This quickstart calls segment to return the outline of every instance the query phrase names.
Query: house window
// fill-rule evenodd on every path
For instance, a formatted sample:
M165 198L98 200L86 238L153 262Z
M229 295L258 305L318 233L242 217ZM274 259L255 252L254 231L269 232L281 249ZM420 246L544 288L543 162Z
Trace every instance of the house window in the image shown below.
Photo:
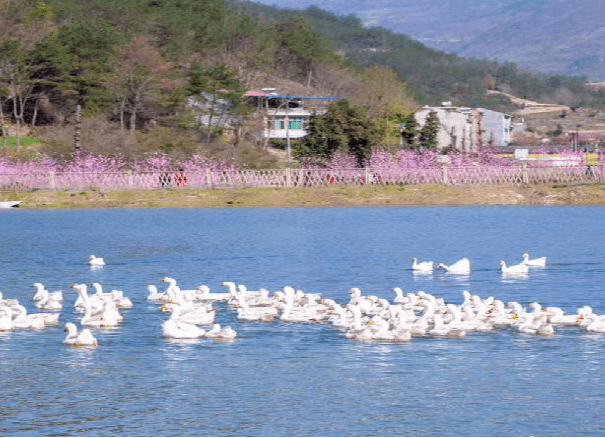
M304 119L300 117L291 117L289 120L289 129L294 129L298 130L303 129L303 125Z
M275 129L285 129L285 122L284 118L276 118L275 121Z

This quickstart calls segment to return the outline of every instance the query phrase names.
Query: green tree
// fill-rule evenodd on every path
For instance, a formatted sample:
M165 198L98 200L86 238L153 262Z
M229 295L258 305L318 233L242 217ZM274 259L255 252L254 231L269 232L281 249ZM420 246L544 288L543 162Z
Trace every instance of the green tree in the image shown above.
M24 116L26 107L29 101L33 98L36 81L31 77L32 67L26 53L23 49L21 40L12 39L6 39L0 43L0 95L6 94L12 105L13 118L16 124L17 130L17 145L20 146L20 137L21 127L26 124ZM5 116L2 112L2 120Z
M308 134L294 152L295 156L305 157L317 157L327 159L331 159L337 151L346 154L354 155L358 165L362 167L369 156L373 145L377 142L378 138L376 126L368 115L361 107L352 105L348 101L343 99L329 105L325 114L312 116L309 121L307 128Z
M437 135L439 131L439 125L440 123L436 111L430 111L427 117L423 126L420 130L419 135L419 142L421 147L427 149L432 150L436 150L438 144L437 139Z
M409 149L418 149L418 145L417 140L420 133L418 129L418 123L415 118L414 113L410 113L404 120L405 127L401 131L401 135L403 147Z
M326 37L310 29L309 28L305 19L299 16L290 16L277 25L279 47L281 48L284 53L275 57L276 67L285 70L292 69L303 72L306 77L306 85L310 86L317 63L330 60L333 55L333 49L331 44Z
M208 141L210 141L212 135L219 131L226 117L236 114L244 114L247 110L242 97L244 88L234 70L224 63L216 63L208 67L199 64L195 64L189 73L189 83L186 88L188 96L194 96L197 101L204 104L203 114L208 116ZM229 112L225 112L224 101L229 102Z

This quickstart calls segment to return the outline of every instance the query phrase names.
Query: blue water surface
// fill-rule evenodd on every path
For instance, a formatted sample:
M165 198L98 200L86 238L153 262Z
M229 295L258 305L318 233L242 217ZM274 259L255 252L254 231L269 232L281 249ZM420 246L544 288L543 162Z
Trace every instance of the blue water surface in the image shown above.
M0 210L0 289L6 298L16 298L34 314L32 282L42 282L50 291L61 289L67 297L58 327L0 333L0 434L15 436L463 436L605 436L605 336L576 328L558 328L554 336L536 337L505 329L489 333L470 333L463 339L416 337L409 343L357 343L329 324L260 323L239 321L228 305L217 304L217 321L238 331L236 342L226 343L203 339L186 343L169 341L161 337L161 324L168 316L146 300L149 283L162 288L159 278L173 276L184 290L207 284L213 292L226 291L219 283L230 280L254 290L263 287L273 292L287 285L345 303L351 287L392 300L395 285L407 292L425 291L460 305L463 291L526 305L534 301L573 313L583 305L591 305L596 313L605 313L604 293L605 255L605 208L588 206L492 206L474 207L269 208L58 210L50 211ZM76 349L63 345L63 323L78 322L81 315L73 310L76 294L69 284L100 282L106 290L121 289L134 303L134 308L121 310L125 320L118 329L93 330L101 345L95 349ZM472 260L472 274L461 277L442 274L418 275L411 272L411 257L450 264L465 256ZM533 269L526 278L503 278L498 261L517 264L523 252L549 257L546 269ZM94 269L86 263L90 253L105 258L107 266Z

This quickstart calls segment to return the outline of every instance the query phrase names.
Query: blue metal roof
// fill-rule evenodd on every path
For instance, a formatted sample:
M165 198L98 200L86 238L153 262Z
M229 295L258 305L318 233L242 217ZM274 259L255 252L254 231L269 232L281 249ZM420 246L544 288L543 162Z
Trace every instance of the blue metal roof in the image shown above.
M290 96L274 95L270 95L272 96L267 96L267 98L287 99L308 100L341 100L341 98L335 97L317 97L295 96Z

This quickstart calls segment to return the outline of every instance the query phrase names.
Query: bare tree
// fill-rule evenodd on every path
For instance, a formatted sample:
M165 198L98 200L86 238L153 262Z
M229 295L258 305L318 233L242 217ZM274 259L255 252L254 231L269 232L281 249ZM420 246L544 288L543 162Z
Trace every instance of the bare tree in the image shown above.
M137 36L132 39L130 43L116 48L117 58L116 75L111 85L115 87L116 95L118 102L118 110L122 130L124 129L125 119L125 114L129 112L129 128L131 133L135 132L137 116L141 111L154 86L159 80L164 72L168 70L169 66L156 48L152 46L148 38L143 36Z

